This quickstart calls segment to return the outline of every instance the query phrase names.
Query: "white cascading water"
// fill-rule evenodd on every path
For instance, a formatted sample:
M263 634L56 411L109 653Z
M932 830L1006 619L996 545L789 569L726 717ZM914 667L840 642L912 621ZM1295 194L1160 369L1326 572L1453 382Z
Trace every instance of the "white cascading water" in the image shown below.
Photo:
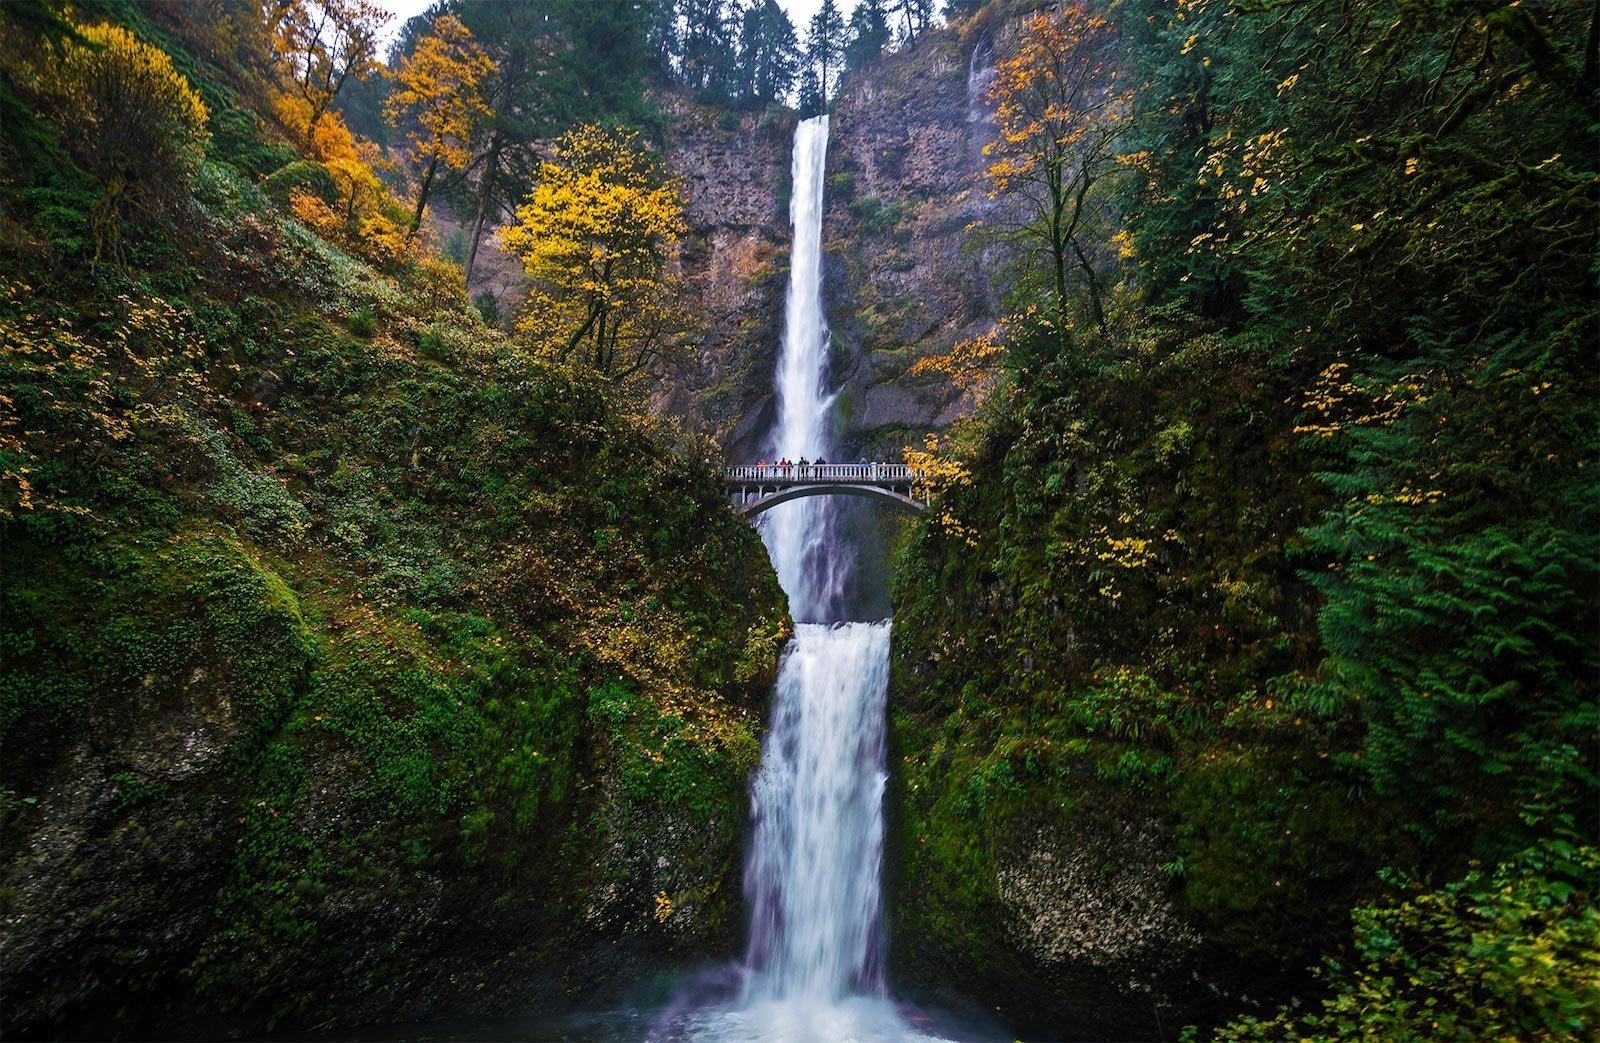
M888 681L889 623L838 623L850 556L837 538L835 503L829 496L795 500L770 511L762 532L797 623L795 638L780 667L770 732L752 794L755 835L746 870L746 891L752 912L744 1003L750 1008L768 1007L788 1038L839 1032L841 1015L853 1023L871 1003L840 1009L850 997L883 1000L880 870L883 843L884 701ZM796 129L792 167L791 215L793 240L784 333L777 369L778 426L773 446L776 457L817 459L831 454L830 410L834 398L827 392L829 335L822 304L822 228L828 116L806 119ZM880 1028L893 1028L892 1011L887 1016Z
M791 261L783 338L776 372L777 428L773 436L773 459L814 460L827 457L831 449L830 410L835 398L827 393L829 334L822 307L822 227L828 116L821 115L800 122L795 132L790 210L792 229ZM791 615L798 622L830 622L840 618L845 578L851 558L836 538L836 513L831 497L802 498L770 510L763 518L763 535L782 586L789 596Z
M780 666L770 730L752 789L754 836L744 882L752 917L742 993L736 1005L690 1017L674 1031L701 1040L832 1042L917 1039L885 995L880 877L884 834L885 710L890 648L890 622L840 622L852 557L836 536L836 511L831 497L814 497L782 504L765 514L762 532L797 624L794 638ZM822 216L828 116L801 121L795 133L791 211L793 242L784 334L777 371L778 427L773 440L773 459L832 456L827 380L828 332L822 310Z

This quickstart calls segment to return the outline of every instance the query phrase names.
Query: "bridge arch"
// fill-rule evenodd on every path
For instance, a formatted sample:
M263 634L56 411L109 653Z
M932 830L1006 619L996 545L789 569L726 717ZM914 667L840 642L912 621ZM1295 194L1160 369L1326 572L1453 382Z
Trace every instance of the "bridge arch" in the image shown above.
M778 504L805 497L832 495L845 495L885 501L899 508L917 512L924 511L925 505L911 497L910 492L879 485L859 485L840 483L803 484L784 486L769 492L764 489L753 499L746 500L736 505L738 512L747 519L753 519Z

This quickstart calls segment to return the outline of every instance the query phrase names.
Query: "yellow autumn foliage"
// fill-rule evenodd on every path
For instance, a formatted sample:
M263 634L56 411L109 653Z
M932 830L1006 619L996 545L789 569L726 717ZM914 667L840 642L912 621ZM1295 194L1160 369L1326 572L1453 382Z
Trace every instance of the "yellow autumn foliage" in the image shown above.
M282 129L294 140L303 143L307 157L324 163L340 161L359 161L359 154L356 140L339 113L334 111L324 113L313 122L312 106L302 97L291 94L282 94L273 101L273 113Z
M915 475L915 492L918 498L929 504L931 524L951 536L976 547L976 533L941 503L944 494L957 488L972 485L973 477L971 471L941 443L938 434L925 434L922 450L907 446L903 452L904 461Z
M121 223L136 212L150 212L183 196L204 157L209 135L207 106L163 51L143 43L123 28L104 24L78 27L79 39L66 41L34 62L28 72L55 116L73 156L99 183L103 194L91 221L98 251L116 252Z
M444 14L434 20L432 32L419 39L414 53L404 58L395 77L397 88L384 103L384 115L393 125L400 125L410 116L416 122L405 130L420 164L440 163L453 170L464 169L472 159L470 144L478 126L492 113L485 94L486 82L499 66L473 39L471 33L455 16Z
M503 245L519 256L534 284L519 328L541 348L559 359L576 358L615 380L631 376L679 347L687 322L679 302L680 282L675 265L685 225L679 188L634 133L581 125L558 140L553 160L541 164L538 185L518 212L516 223L501 232Z

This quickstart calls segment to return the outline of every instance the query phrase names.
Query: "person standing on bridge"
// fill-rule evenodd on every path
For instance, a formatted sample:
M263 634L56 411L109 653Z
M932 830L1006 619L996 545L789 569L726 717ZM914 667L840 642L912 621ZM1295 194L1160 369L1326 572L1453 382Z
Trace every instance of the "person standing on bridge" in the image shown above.
M808 476L809 461L803 456L798 460L797 469L797 477L803 480Z
M758 461L757 468L757 477L765 479L766 475L767 463L763 458Z

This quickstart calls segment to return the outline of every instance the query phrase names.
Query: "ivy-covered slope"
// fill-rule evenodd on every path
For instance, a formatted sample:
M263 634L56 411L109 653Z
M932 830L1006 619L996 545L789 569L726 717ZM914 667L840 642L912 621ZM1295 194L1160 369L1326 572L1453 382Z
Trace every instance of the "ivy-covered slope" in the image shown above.
M582 990L623 985L666 965L729 952L740 936L738 858L747 774L757 758L763 705L788 622L760 541L727 508L705 451L623 408L601 381L552 368L485 326L466 301L459 274L421 250L383 272L357 261L295 222L256 187L257 179L299 159L245 106L215 61L184 49L136 9L116 8L141 38L165 49L206 100L212 132L207 154L172 213L133 216L120 237L121 264L93 259L99 183L76 165L45 110L37 114L42 147L8 138L0 196L0 597L0 866L8 1035L211 1036L280 1026L401 1020L563 1004Z
M1118 285L1105 329L1081 311L1068 340L1036 318L1049 304L1020 282L1005 371L978 419L955 432L936 471L937 505L899 557L892 715L894 967L909 987L973 981L1020 1031L1055 1037L1171 1038L1179 1024L1227 1021L1226 1038L1584 1038L1600 1026L1600 918L1594 910L1600 602L1600 380L1595 280L1600 13L1596 7L1389 2L1258 5L1146 2L1093 6L1116 20L1119 74L1138 85L1121 144L1127 173L1103 199L1105 285ZM1326 955L1338 961L1318 983L1308 971Z

